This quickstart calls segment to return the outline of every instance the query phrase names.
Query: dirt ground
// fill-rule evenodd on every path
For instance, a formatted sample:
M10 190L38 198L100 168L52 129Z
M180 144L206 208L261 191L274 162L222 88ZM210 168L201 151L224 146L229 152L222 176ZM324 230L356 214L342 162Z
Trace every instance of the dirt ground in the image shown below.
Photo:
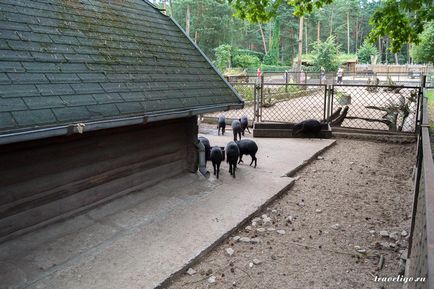
M243 228L234 233L191 268L197 272L192 275L184 274L175 280L168 288L175 289L230 288L257 289L299 289L303 288L318 289L332 288L341 289L376 288L402 288L402 283L376 283L374 277L394 277L399 275L404 263L400 261L401 255L407 247L410 227L412 196L412 172L415 156L415 144L399 145L356 140L338 139L337 144L297 173L295 185L280 199L276 201ZM240 237L257 238L249 241L244 239L236 241ZM384 264L378 271L378 265L384 257Z

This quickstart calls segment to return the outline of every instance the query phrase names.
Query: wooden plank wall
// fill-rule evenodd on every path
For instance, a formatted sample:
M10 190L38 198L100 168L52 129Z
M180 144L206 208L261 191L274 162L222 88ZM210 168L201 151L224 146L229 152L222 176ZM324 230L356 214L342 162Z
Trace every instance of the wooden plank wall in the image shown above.
M193 140L197 140L197 128L196 117L152 123L146 125L92 132L81 135L54 138L25 143L0 146L0 240L22 233L34 228L78 212L113 198L151 185L187 170L193 171L195 167L195 152Z

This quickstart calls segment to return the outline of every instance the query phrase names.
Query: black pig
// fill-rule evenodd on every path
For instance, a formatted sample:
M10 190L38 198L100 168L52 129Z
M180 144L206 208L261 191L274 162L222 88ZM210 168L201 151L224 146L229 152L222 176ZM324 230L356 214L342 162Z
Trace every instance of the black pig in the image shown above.
M223 136L224 135L226 126L225 116L219 116L218 121L217 127L218 129L218 135L220 135L220 128Z
M210 157L213 167L213 172L215 176L216 174L217 180L219 177L220 166L222 159L223 161L224 156L221 148L217 146L215 146L211 148Z
M242 156L245 155L250 155L252 159L250 165L251 166L253 162L255 162L254 166L256 169L257 161L256 154L258 150L258 146L257 145L253 140L248 139L244 139L236 142L238 146L240 153L239 159L238 163L243 162L242 160Z
M307 135L313 135L315 136L321 131L322 125L319 121L313 119L309 119L301 122L297 124L293 127L293 134L294 136L302 134Z
M235 142L232 141L228 143L225 150L226 150L226 157L227 161L229 164L229 172L235 179L235 173L238 160L240 153L238 146Z
M241 124L239 120L233 120L232 124L232 128L234 137L234 141L237 141L237 135L241 141Z
M243 137L245 133L245 132L246 128L248 132L251 133L248 127L248 120L247 116L243 116L239 119L241 126L241 130Z

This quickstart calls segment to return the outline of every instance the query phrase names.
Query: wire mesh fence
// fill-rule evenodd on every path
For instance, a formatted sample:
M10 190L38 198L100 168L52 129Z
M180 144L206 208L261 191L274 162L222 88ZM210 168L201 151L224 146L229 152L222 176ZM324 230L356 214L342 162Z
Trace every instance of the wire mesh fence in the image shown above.
M247 116L249 120L253 120L255 116L255 98L256 94L255 89L255 84L253 83L235 82L231 82L231 84L234 88L244 100L245 104L243 109L231 110L228 111L209 114L206 114L205 117L217 119L220 115L224 115L229 122L232 119L238 119L242 116Z
M326 85L288 84L274 84L268 83L263 86L260 96L259 111L260 120L267 122L299 122L306 119L321 119L325 118Z
M405 132L414 132L416 127L417 111L420 95L420 87L398 85L390 86L378 85L378 82L369 84L334 84L330 85L317 83L312 83L312 78L306 79L308 83L267 82L265 76L260 78L252 77L254 83L250 79L246 82L230 82L235 89L245 101L245 108L238 110L233 110L205 115L208 119L216 121L219 115L224 115L229 123L234 119L238 119L246 115L250 121L295 123L308 119L325 120L333 126L338 127ZM301 75L292 75L296 78Z
M348 107L344 121L339 125L343 127L382 130L411 132L415 131L420 87L386 86L346 85L334 85L331 89L332 102L329 110L330 114L340 108L343 112L344 107Z

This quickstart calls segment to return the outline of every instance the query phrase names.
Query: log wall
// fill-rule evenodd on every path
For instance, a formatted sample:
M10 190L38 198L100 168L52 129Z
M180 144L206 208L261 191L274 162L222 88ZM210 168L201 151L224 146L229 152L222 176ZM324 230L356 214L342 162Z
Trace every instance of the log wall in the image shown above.
M144 188L187 170L195 171L195 150L193 140L197 138L197 128L196 117L182 119L152 123L145 125L91 132L79 135L52 138L43 140L0 146L0 241L54 221L64 218L116 197Z

